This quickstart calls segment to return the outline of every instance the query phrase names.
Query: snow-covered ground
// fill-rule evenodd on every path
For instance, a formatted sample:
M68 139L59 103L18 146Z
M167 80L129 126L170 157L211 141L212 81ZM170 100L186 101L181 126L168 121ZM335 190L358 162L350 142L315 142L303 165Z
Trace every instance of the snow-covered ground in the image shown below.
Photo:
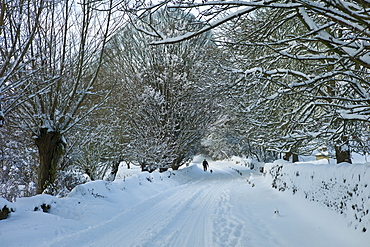
M365 232L370 231L370 188L369 184L370 178L370 163L362 163L350 164L346 163L336 164L328 164L327 160L291 163L282 160L278 160L272 163L265 164L266 179L270 179L270 184L279 191L285 191L285 193L291 193L302 198L319 203L344 216L348 225L355 229Z
M0 246L105 246L175 246L194 247L241 246L245 247L262 246L292 246L355 247L370 246L370 231L363 233L348 226L342 215L336 213L323 206L291 194L272 189L268 179L260 174L232 161L209 162L213 173L205 172L201 169L201 157L197 157L190 166L176 171L161 173L137 173L137 169L126 171L121 169L119 178L114 182L97 181L76 187L66 198L60 198L44 195L20 199L10 206L16 208L16 212L11 214L10 218L0 221ZM40 204L50 204L50 213L43 213Z

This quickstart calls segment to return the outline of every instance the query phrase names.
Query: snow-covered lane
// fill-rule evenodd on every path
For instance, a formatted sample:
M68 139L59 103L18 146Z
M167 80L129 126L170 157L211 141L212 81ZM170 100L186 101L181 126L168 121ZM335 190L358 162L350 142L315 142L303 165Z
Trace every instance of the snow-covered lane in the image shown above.
M317 205L274 190L268 185L263 182L263 178L255 172L245 170L242 177L235 171L222 164L211 164L214 173L205 173L195 166L189 170L191 180L173 188L164 191L145 200L107 221L71 235L63 236L51 242L46 243L46 246L150 246L219 247L238 246L246 247L261 246L314 246L318 247L323 246L367 246L366 237L348 228L337 214ZM184 173L181 177L176 177L180 181L187 178ZM354 237L348 239L349 234Z
M110 220L88 229L69 236L62 237L51 243L45 245L58 246L212 246L215 241L213 230L214 225L219 225L221 228L223 223L222 217L217 217L219 214L219 202L226 194L230 178L239 176L234 172L216 171L212 174L206 172L203 176L192 182L186 183L153 196L118 215ZM218 232L214 235L217 236Z
M138 173L125 180L118 180L113 183L102 181L96 181L79 186L67 197L58 199L54 197L42 195L17 201L17 211L8 219L0 221L0 246L13 247L65 246L72 247L88 246L101 247L234 247L294 247L298 246L303 247L366 247L370 241L369 234L364 234L348 226L342 216L320 205L301 198L288 192L280 192L272 188L267 179L257 172L232 162L209 162L213 173L203 171L199 161L178 171L163 173ZM51 203L51 212L33 211L34 206L42 203Z

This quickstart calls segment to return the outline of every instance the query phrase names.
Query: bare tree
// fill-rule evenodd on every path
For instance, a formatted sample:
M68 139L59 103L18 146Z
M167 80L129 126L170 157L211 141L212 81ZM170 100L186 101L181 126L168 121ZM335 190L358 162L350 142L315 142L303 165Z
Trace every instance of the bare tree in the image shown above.
M248 30L234 32L233 39L226 42L232 49L240 50L244 48L242 53L238 52L238 56L247 58L247 62L244 66L236 61L237 67L242 68L239 72L243 79L239 83L244 94L251 103L244 102L244 106L239 109L250 114L243 114L253 120L252 124L255 131L262 128L267 129L274 129L273 134L263 134L265 140L269 139L276 147L280 145L280 150L285 150L289 153L308 151L308 142L327 142L335 147L338 162L351 162L348 147L354 144L353 137L361 135L362 129L355 130L354 126L360 121L368 122L366 112L355 114L355 108L366 107L367 101L353 89L355 84L363 90L368 89L368 83L363 83L368 76L365 68L362 72L357 70L357 65L347 66L333 59L333 54L326 46L305 34L306 30L299 19L289 19L288 16L293 14L288 10L282 10L277 13L271 11L259 12L254 17L238 22ZM286 43L280 41L287 37L291 37L295 35L305 36L305 39L297 39ZM273 28L259 28L260 24L264 27L271 15L274 23L270 23ZM282 55L289 53L299 53L294 56ZM348 109L352 114L344 114ZM256 93L258 98L251 100ZM356 138L356 141L367 141ZM352 102L357 101L357 106Z
M159 25L162 33L181 33L182 31L175 27L175 22L182 27L195 25L193 15L177 10L169 10L160 12L152 16L147 16L144 24L135 23L136 26L129 26L125 28L115 36L107 53L107 69L116 68L116 78L122 81L122 102L121 109L125 109L122 118L128 125L128 134L130 141L127 151L134 161L141 164L142 168L146 170L153 170L159 168L166 169L170 167L177 169L191 158L207 128L217 117L215 105L211 98L212 71L215 67L213 53L216 49L215 44L209 40L211 34L207 33L181 44L154 46L148 45L154 39L139 31L155 23Z
M39 30L42 15L45 11L46 2L44 0L36 1L26 1L22 0L12 1L1 0L0 5L1 6L0 13L0 84L0 127L4 125L6 116L16 106L28 97L32 97L27 88L33 87L26 80L25 76L32 76L32 71L25 72L33 58L30 54L31 45L34 41L36 34Z
M113 0L100 2L85 0L81 2L69 1L46 1L45 10L39 18L38 29L33 40L29 45L28 56L32 58L22 72L25 83L20 85L19 89L28 91L32 97L27 97L22 104L13 110L11 120L13 124L30 133L38 149L40 163L38 169L38 176L37 193L41 193L53 184L59 164L67 146L65 135L72 128L106 100L109 90L100 91L94 89L101 66L105 46L114 26L112 24ZM32 18L33 14L27 17ZM48 87L44 87L46 83Z
M220 41L234 47L242 47L249 50L254 49L253 56L246 61L237 56L239 64L237 73L244 76L246 81L253 82L261 89L268 85L269 90L262 91L264 96L256 101L255 108L260 107L259 120L254 123L260 126L264 125L278 129L278 136L290 142L291 149L294 145L300 146L307 140L320 138L330 140L336 148L337 162L350 162L350 153L348 148L357 136L364 136L362 129L353 134L354 127L360 122L369 125L369 61L370 47L368 42L369 36L369 3L365 1L347 1L343 0L333 1L282 1L273 0L269 1L229 2L206 2L168 1L155 6L143 7L143 11L152 12L162 5L169 7L198 11L200 19L208 24L204 26L181 35L173 36L157 33L154 25L147 31L156 34L159 39L151 44L173 43L191 38L211 29L220 28L222 24L234 21L233 27L241 36L233 39L226 35ZM265 109L271 109L275 106L277 112L267 115ZM265 115L269 116L267 120L262 119ZM292 101L292 97L296 97L296 101ZM366 139L360 141L366 143Z

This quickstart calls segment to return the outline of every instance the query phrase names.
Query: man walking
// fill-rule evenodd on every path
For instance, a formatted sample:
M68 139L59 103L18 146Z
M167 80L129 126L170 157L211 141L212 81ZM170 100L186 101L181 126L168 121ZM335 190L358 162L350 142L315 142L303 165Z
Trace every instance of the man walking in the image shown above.
M207 162L205 158L203 162L203 167L204 171L207 171L207 169L209 166L208 162Z

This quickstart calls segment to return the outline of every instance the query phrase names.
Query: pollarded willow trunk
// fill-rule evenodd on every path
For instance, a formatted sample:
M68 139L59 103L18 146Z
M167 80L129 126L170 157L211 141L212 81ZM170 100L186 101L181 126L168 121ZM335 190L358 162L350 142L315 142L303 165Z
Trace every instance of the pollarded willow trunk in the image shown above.
M343 135L340 137L339 137L335 146L335 150L336 156L337 164L344 162L352 163L351 159L350 155L351 156L349 145L349 141L347 136Z
M172 170L178 170L180 166L178 164L175 164L171 165Z
M124 160L118 159L117 159L113 161L111 167L111 171L109 176L108 181L114 181L116 177L119 167L120 163ZM128 164L128 169L130 169L129 166Z
M288 161L290 160L291 152L286 152L285 154L284 152L283 159L283 160Z
M56 177L57 165L65 151L64 143L62 139L62 135L57 131L50 131L45 128L41 128L38 136L35 140L35 144L37 145L39 153L39 165L37 187L37 194L41 194L49 185L53 184Z
M178 170L183 163L185 158L185 155L178 155L180 156L176 156L178 157L172 162L171 167L173 170Z
M294 163L299 161L299 157L298 156L296 146L297 148L298 144L297 142L296 144L291 150L291 151L286 152L283 157L284 160L289 161L290 161L290 157L292 157L292 162Z
M352 163L350 155L350 150L349 152L348 146L335 146L335 148L337 164L344 162Z
M297 154L290 152L288 152L284 154L283 159L287 161L290 161L290 157L292 157L292 162L294 163L299 161L299 158Z

